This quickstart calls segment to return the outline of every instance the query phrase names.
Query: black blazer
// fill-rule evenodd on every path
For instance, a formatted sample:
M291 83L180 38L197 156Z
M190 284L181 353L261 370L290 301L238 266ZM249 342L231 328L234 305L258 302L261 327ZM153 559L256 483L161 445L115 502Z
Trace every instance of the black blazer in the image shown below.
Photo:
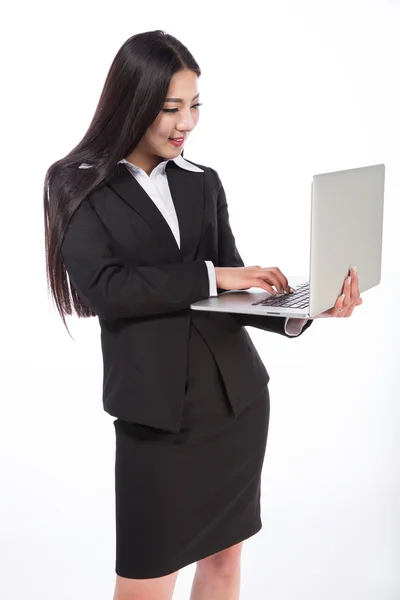
M181 249L177 244L169 225L142 187L123 164L119 163L115 173L107 182L86 198L71 218L62 245L62 257L72 285L84 303L99 316L103 359L103 410L116 417L173 432L179 431L185 392L189 329L191 320L203 336L214 356L222 375L233 410L236 416L259 397L269 382L269 375L244 325L249 325L286 336L283 317L246 315L194 311L189 308L191 303L209 297L209 279L205 260L210 260L217 266L244 266L231 231L225 192L215 169L195 163L204 173L186 171L170 160L166 166L166 172L180 227ZM302 333L312 324L311 319L304 327Z

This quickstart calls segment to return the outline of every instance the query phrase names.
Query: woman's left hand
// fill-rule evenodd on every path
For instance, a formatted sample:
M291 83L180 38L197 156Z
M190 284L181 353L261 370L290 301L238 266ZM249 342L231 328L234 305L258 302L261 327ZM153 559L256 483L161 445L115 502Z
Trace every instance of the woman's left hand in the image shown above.
M360 295L359 287L359 283L357 271L352 268L350 272L350 276L346 277L343 288L343 294L338 297L334 306L330 309L312 318L312 319L330 317L350 317L352 314L355 307L363 303L363 301Z

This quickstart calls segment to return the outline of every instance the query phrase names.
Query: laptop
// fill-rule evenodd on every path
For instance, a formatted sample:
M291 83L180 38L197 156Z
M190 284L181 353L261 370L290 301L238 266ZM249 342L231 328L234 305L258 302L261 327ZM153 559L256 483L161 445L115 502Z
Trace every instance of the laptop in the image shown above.
M192 303L189 308L196 310L302 318L313 317L333 307L338 296L342 294L345 277L349 274L350 267L356 266L358 270L360 293L380 284L381 276L385 164L368 166L316 175L312 178L311 197L310 255L308 275L287 276L290 285L295 291L291 294L281 294L274 296L262 288L253 287L245 290L231 290L220 293L217 297L212 297Z

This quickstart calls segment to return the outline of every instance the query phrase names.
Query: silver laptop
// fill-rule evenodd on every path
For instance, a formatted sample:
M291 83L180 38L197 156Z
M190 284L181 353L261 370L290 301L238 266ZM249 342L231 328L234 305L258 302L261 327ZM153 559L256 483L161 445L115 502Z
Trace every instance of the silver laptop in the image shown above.
M290 286L295 289L295 293L274 296L262 288L253 287L246 290L232 290L223 292L217 297L212 297L190 304L193 310L214 311L290 317L313 317L333 307L338 297L343 292L343 284L351 266L358 266L359 288L361 293L379 284L381 279L381 266L384 198L385 164L375 165L316 175L313 177L311 191L311 223L309 273L303 276L287 276Z

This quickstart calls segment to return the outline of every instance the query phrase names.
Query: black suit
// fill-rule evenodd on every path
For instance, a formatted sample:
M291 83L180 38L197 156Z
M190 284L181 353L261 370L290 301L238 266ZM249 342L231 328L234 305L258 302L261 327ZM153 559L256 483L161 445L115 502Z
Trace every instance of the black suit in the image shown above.
M215 266L244 266L231 231L225 193L216 170L194 163L205 173L191 173L168 161L166 172L180 227L180 250L167 222L141 186L123 164L119 164L112 178L83 202L70 221L62 246L62 256L72 284L81 298L99 316L104 364L103 402L105 411L121 419L173 432L179 431L181 410L184 403L189 331L191 320L203 337L213 354L223 378L235 417L260 396L269 382L269 376L247 331L242 325L248 325L285 335L284 318L193 311L189 308L191 303L209 297L209 280L205 260L211 260ZM309 320L302 332L311 325Z

